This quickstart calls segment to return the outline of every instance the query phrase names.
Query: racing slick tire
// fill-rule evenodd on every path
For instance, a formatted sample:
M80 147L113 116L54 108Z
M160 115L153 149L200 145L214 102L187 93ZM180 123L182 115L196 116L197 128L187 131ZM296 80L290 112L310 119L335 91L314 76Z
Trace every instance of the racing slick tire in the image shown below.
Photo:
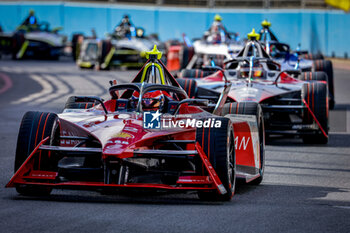
M324 56L320 53L314 54L306 53L308 54L304 54L303 56L305 59L312 60L323 60L324 58Z
M234 135L233 128L231 122L228 118L221 117L216 120L221 120L221 127L217 128L206 128L202 127L196 129L196 140L201 146L204 152L207 156L211 164L215 170L227 192L228 193L223 194L219 194L217 190L209 191L199 191L198 195L201 200L212 201L230 201L234 195L236 184L236 163L234 143ZM202 167L199 168L201 171Z
M326 81L328 84L328 78L325 72L317 71L319 72L302 72L300 76L299 77L300 80L307 81Z
M329 97L329 109L334 109L335 102L334 93L334 76L332 62L328 60L315 60L314 63L314 67L315 71L322 71L326 73L328 78Z
M260 165L259 172L260 176L249 183L254 185L258 185L262 182L264 174L265 162L265 138L264 121L262 109L260 105L261 104L259 104L255 102L234 102L232 103L226 103L224 106L222 113L223 116L229 114L255 115L257 120L259 134L259 138L260 146L259 144L260 152Z
M217 71L204 71L200 69L183 69L181 72L181 78L202 78L210 75L216 72Z
M102 63L103 65L108 54L112 48L112 43L110 41L104 40L101 43L101 48L100 63L100 67L98 67L102 70L109 70L110 68L110 64L109 64L104 67L102 67Z
M180 55L181 61L180 59L181 66L180 68L182 69L186 67L186 66L189 62L193 56L194 54L194 48L192 47L183 46L181 50L180 51Z
M19 131L16 150L14 171L16 172L21 166L31 153L34 149L41 141L47 137L50 137L50 145L59 145L60 141L59 137L60 131L59 126L58 117L55 113L40 112L36 112L30 111L23 116ZM52 153L50 156L49 152L41 151L39 157L38 155L34 161L34 170L51 170L57 167L57 160L52 159ZM49 195L53 189L51 187L47 187L30 185L18 185L16 188L17 192L23 195L32 196L38 196Z
M303 124L311 124L315 121L310 111L311 110L316 118L321 127L322 127L323 131L320 129L316 131L316 134L307 135L302 135L302 140L303 138L304 143L311 144L327 144L328 140L328 105L327 100L328 98L327 87L326 83L313 82L309 83L305 83L302 88L301 95L303 101L303 105L307 108L303 114ZM307 103L308 107L304 104Z
M94 102L95 103L89 102L76 102L75 100L75 96L70 96L67 101L65 105L64 109L88 109L95 106L98 103Z
M185 91L188 94L189 98L195 98L197 93L197 84L195 80L193 79L185 79L179 78L175 80L179 83L179 84Z
M72 56L74 61L76 61L78 59L80 52L81 44L79 44L79 38L84 36L83 35L82 33L74 33L72 37Z
M299 78L300 80L307 81L323 81L327 82L328 86L329 102L329 109L333 109L335 104L334 97L332 94L330 88L330 84L332 84L333 83L329 83L328 77L326 73L322 71L319 71L315 72L303 72ZM331 97L333 96L333 98Z
M15 33L12 40L13 40L12 45L12 50L11 54L12 56L12 60L17 60L21 58L17 58L17 53L19 52L25 41L24 33L18 32L19 33Z

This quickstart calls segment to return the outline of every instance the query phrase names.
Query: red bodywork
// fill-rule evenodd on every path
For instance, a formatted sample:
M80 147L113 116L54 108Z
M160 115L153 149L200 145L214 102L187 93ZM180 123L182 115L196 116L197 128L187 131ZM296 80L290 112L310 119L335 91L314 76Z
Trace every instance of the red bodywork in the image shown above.
M280 96L295 92L301 92L302 85L308 82L297 79L291 76L286 72L282 72L279 77L278 80L257 78L251 81L251 86L248 85L246 79L238 79L236 78L231 81L233 85L228 95L228 98L235 102L257 102L262 104L267 100ZM208 76L196 80L199 87L205 86L203 87L210 89L210 85L214 86L224 82L224 76L222 71L218 71ZM306 102L305 100L300 100L305 106L306 110L309 112L322 133L325 137L329 137L325 131L314 114L313 111ZM327 84L327 81L316 81L323 83ZM218 92L220 92L222 88L217 88Z
M111 113L107 115L103 114L98 110L85 110L84 114L90 113L88 117L80 116L80 114L75 112L60 114L61 136L77 136L81 137L92 136L101 143L101 148L74 147L78 141L74 139L62 139L60 147L56 148L46 145L49 140L48 137L41 141L23 164L17 171L5 187L14 187L21 184L60 187L79 187L83 186L93 188L115 187L116 188L150 188L174 190L209 190L216 189L221 192L219 188L222 184L211 164L207 156L199 144L195 142L196 132L195 128L178 128L166 130L156 131L147 130L142 127L142 118L136 114L129 114L129 117L125 119L127 114L121 114ZM199 156L205 168L205 174L201 175L180 176L175 185L171 185L143 183L107 184L103 182L92 182L80 181L58 182L58 171L33 170L34 160L39 155L41 150L69 150L79 152L89 151L92 152L101 153L102 160L134 158L138 156L142 156L142 152L146 152L152 150L156 153L162 152L157 147L161 146L154 144L155 140L169 139L174 140L192 140L193 142L187 144L186 149L190 156ZM244 121L234 122L237 165L242 165L255 168L259 168L259 157L253 147L253 142L255 135L252 135L249 123ZM189 113L192 108L196 114L204 112L200 108L191 106L184 107L180 112ZM106 106L113 106L107 100ZM240 177L244 177L243 173Z
M113 188L151 188L169 190L216 190L223 195L226 191L219 177L209 160L209 156L196 140L196 127L190 126L185 128L177 127L169 127L158 130L147 129L143 127L143 116L140 112L116 111L120 103L114 98L104 102L106 112L103 111L102 104L89 109L70 110L58 115L60 130L60 146L49 146L50 137L48 137L39 142L22 165L15 173L6 187L14 187L22 185L33 185L63 188L81 188L90 189ZM42 151L49 151L51 157L60 156L64 158L84 155L88 158L91 154L97 156L101 162L101 168L105 171L107 167L115 164L131 162L136 159L141 159L151 156L159 157L172 155L185 157L187 159L193 159L201 163L201 173L196 170L183 171L174 184L139 182L131 182L117 183L109 182L104 173L104 180L98 181L73 181L61 180L58 169L46 170L34 169L34 163ZM260 176L259 171L261 167L260 158L260 144L256 119L236 118L232 115L228 116L234 130L236 165L249 169L241 172L237 170L237 176L244 178L249 181ZM181 104L177 116L173 115L164 120L168 122L175 122L188 119L213 119L217 116L207 112L199 107ZM183 150L169 150L167 146L169 141L184 144ZM165 67L164 74L168 78L167 83L176 87L180 86ZM131 83L140 83L143 67ZM79 144L83 140L89 140L95 143L93 147ZM210 137L205 138L210 146ZM159 64L163 65L159 60Z

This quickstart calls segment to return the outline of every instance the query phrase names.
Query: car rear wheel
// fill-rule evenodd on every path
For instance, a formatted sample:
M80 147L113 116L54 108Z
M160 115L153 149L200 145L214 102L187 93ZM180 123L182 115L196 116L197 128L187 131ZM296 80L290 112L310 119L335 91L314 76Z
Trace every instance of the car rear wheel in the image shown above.
M329 97L329 109L334 109L335 102L334 87L334 76L332 62L328 60L315 60L314 63L314 67L315 71L322 71L326 73L328 78Z
M191 98L195 98L197 93L197 84L195 80L193 79L185 79L179 78L175 80L179 83L179 84L186 92L190 99Z
M320 129L315 132L315 134L307 135L309 134L302 135L302 140L303 138L304 143L317 144L326 144L328 141L328 105L327 101L328 97L327 89L327 85L323 83L313 82L315 83L305 83L302 88L301 95L302 95L303 105L307 107L303 114L303 124L312 124L315 122L314 118L310 112L310 109L324 131ZM306 103L309 108L304 104Z
M15 60L20 59L24 57L25 53L21 56L23 57L17 57L17 55L21 49L23 45L25 42L25 38L23 33L19 32L17 33L15 33L12 39L12 53L11 51L12 59Z
M184 78L202 78L210 75L216 72L214 71L204 71L200 69L183 69L181 72L181 77Z
M194 48L192 47L183 46L181 50L180 49L180 53L181 61L180 59L181 64L181 68L185 68L186 66L189 62L193 56L194 52Z
M80 54L81 43L80 45L79 40L80 37L84 37L82 33L74 33L72 37L72 42L71 40L72 46L72 56L74 61L76 61L78 58Z
M328 78L325 72L319 71L317 72L304 72L300 75L299 79L305 81L326 81L328 84Z
M313 54L308 53L308 54L303 55L303 56L305 59L314 60L323 60L324 58L324 57L321 53Z
M93 102L76 102L75 100L75 96L70 96L67 101L65 105L64 109L88 109L94 107L97 103L98 102L91 103Z
M110 68L110 62L109 60L106 64L106 59L108 55L112 48L112 43L109 41L104 40L103 42L102 40L101 48L100 65L100 69L103 70L109 70Z
M59 136L60 132L58 119L57 115L53 113L39 112L33 112L31 111L26 113L23 117L18 135L14 171L16 172L40 142L47 137L50 137L50 145L59 145ZM53 155L48 152L41 151L39 155L35 157L34 164L34 170L42 170L46 171L54 169L57 163L57 159L55 159ZM23 195L49 195L53 189L51 187L47 187L30 185L17 185L16 188L17 192Z
M219 194L217 190L213 191L202 191L198 192L198 195L201 200L220 201L230 201L234 195L236 183L236 162L234 144L234 134L231 122L228 118L220 118L216 120L221 120L221 127L217 128L197 128L196 135L196 140L201 146L204 152L207 156L211 164L215 170L227 192L226 194ZM201 166L198 170L202 170Z
M322 71L318 71L316 72L303 72L299 78L300 80L307 81L322 81L327 82L328 86L328 94L329 98L328 101L329 105L329 109L333 109L334 107L334 102L335 104L334 98L331 92L330 85L328 77L326 73Z
M241 102L239 103L236 102L232 103L226 103L224 106L222 113L223 116L230 114L252 115L256 116L257 123L258 127L259 138L260 158L260 165L259 172L260 176L254 180L250 182L250 184L257 185L258 185L262 182L264 173L265 163L265 137L264 122L262 110L260 104L253 102Z

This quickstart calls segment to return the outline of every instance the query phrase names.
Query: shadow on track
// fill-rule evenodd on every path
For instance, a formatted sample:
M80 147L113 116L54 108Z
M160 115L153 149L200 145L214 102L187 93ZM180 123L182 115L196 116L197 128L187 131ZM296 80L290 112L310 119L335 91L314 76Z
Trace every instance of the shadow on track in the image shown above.
M350 104L336 104L334 109L331 111L335 111L346 110L350 109Z
M56 190L51 196L45 197L27 197L19 195L8 196L4 198L10 201L42 201L66 203L115 204L163 205L205 205L209 206L232 205L261 203L277 205L285 205L305 203L311 202L313 204L318 205L341 206L350 207L350 201L336 201L324 199L331 193L344 193L349 192L343 189L309 186L276 185L274 184L262 184L259 186L240 184L231 202L216 202L202 201L197 199L196 192L184 194L145 192L131 192L127 194L102 195L95 192L69 191Z
M80 190L61 190L57 189L49 196L23 196L16 193L16 194L7 198L11 200L45 201L68 202L105 203L132 204L156 204L179 205L177 204L186 205L221 205L227 202L217 202L203 201L199 200L195 191L185 193L177 192L173 192L145 190L131 190L128 192L123 190L108 192L104 192ZM232 200L234 202L236 198L243 194L248 193L251 191L258 192L260 186L250 185L246 184L238 180L235 195Z
M342 147L345 148L350 147L349 140L350 142L350 134L342 134L330 132L329 136L329 140L327 144L304 144L302 140L300 138L290 137L274 137L267 142L266 141L266 145L273 146L289 147L296 146L301 147L299 146L306 147L321 147L319 148L327 147L331 147L338 148Z

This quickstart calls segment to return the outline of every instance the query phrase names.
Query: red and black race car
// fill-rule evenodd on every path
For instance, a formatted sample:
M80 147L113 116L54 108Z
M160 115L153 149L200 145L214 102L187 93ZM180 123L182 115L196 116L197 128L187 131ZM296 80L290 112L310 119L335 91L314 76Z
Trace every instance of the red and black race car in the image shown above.
M184 91L160 61L161 54L155 49L147 54L148 61L131 83L118 85L113 82L109 90L112 99L105 101L97 97L72 97L68 100L65 111L60 114L41 112L28 112L24 115L19 131L15 161L15 173L6 187L15 187L18 193L25 195L48 195L53 188L104 190L135 189L149 189L175 191L197 191L200 198L206 200L230 200L235 192L236 177L257 185L262 181L264 170L264 134L262 114L260 105L255 104L256 114L249 115L234 115L224 106L231 83L227 84L215 105L208 104L208 100L189 98L188 94L189 90Z
M287 70L281 71L280 65L271 59L266 53L261 45L256 39L259 34L253 34L243 49L236 58L229 60L225 62L225 70L218 66L206 67L202 69L193 69L183 70L180 76L187 81L188 85L192 85L193 98L201 98L208 99L213 96L216 100L226 85L226 80L230 81L232 85L228 95L226 104L229 109L229 113L246 114L252 111L251 105L258 103L261 105L264 115L265 125L265 131L267 135L297 135L301 137L305 143L309 143L324 144L328 142L328 103L329 105L327 75L323 72L310 72L302 73L298 70Z
M320 53L315 54L311 54L306 51L301 51L299 47L296 51L291 51L289 44L281 43L270 29L271 23L265 20L261 24L263 28L260 31L260 42L264 47L265 50L276 62L281 64L281 69L283 70L296 68L304 72L315 71L322 71L326 73L328 78L329 100L329 109L334 109L335 102L334 79L334 75L332 61L324 59L323 55Z

